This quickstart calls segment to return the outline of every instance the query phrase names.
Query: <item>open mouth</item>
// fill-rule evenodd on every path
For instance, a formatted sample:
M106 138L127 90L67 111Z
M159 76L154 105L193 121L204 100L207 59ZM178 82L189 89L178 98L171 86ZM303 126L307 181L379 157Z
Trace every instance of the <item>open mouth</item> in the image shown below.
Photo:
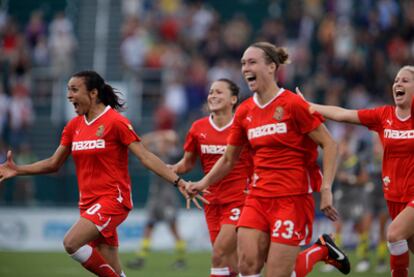
M245 77L248 82L252 82L256 80L256 76L250 75Z
M73 106L74 106L75 112L77 112L79 107L79 104L75 102L72 102Z
M400 97L405 95L405 91L398 89L400 90L396 90L396 94L395 92L396 97Z

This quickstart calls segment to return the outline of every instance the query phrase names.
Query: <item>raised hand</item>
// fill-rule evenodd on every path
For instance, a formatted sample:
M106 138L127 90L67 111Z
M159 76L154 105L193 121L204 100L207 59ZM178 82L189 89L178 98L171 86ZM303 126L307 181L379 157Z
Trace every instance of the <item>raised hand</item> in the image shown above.
M7 158L6 162L0 165L0 183L7 179L11 178L17 175L17 167L12 158L12 151L9 150L7 153Z
M199 182L190 182L188 187L187 188L187 192L190 194L195 194L203 192L204 193L209 193L207 189L208 185L207 187L202 181L197 181Z
M198 209L202 209L202 207L198 201L199 200L205 204L209 204L209 201L207 200L199 194L199 191L193 189L192 187L192 183L182 180L178 186L179 190L186 200L186 208L189 209L191 205L191 201Z
M325 189L321 189L321 198L320 209L324 214L324 215L330 219L330 220L335 221L339 218L339 214L338 212L333 205L333 199L331 190Z

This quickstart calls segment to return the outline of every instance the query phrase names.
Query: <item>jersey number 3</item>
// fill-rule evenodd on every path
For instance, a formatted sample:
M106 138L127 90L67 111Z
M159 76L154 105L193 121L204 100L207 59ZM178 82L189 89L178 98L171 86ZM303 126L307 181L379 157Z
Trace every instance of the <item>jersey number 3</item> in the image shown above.
M232 215L229 218L233 221L237 221L239 219L241 212L239 208L233 208L231 211Z

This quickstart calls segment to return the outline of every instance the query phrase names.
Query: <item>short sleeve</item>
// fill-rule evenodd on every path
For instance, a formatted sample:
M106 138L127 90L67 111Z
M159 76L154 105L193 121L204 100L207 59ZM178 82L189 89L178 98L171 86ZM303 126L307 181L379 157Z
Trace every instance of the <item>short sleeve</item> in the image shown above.
M294 109L295 119L296 125L298 126L299 130L302 134L306 134L314 130L323 123L323 117L318 113L317 113L311 109L310 104L305 101L301 99L297 99L296 103L292 106L292 109Z
M372 109L366 109L358 110L358 116L361 123L361 124L365 126L371 130L373 130L377 129L380 124L381 126L380 110L380 108L376 108Z
M245 145L248 141L245 130L242 121L245 118L244 113L245 115L245 110L241 105L237 110L234 117L233 123L231 127L229 136L228 137L227 142L229 145L240 146Z
M195 127L196 126L192 125L186 136L184 146L184 151L189 152L196 153L197 149L197 144L198 146L196 134Z
M62 132L60 144L63 146L65 146L70 147L72 143L75 126L75 119L73 119L65 126Z
M142 141L139 137L135 132L132 126L128 120L124 118L124 120L117 121L117 126L119 137L120 140L123 145L128 145L135 141Z
M411 120L412 128L414 128L414 96L412 101L411 108Z

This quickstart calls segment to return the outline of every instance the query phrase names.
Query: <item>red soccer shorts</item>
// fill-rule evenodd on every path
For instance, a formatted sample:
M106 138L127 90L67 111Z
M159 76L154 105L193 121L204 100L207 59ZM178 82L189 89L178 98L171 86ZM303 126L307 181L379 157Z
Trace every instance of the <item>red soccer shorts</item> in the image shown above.
M268 198L260 197L249 195L246 199L243 211L237 227L245 227L260 230L270 234L272 242L296 246L307 244L311 241L314 216L314 201L312 195L308 195L304 195Z
M105 244L113 246L119 246L117 231L116 230L119 225L128 217L129 210L120 203L115 199L111 199L103 197L98 200L87 209L80 209L81 217L85 218L94 223L98 230L102 236L95 240L90 243L91 246L95 246L101 244Z
M209 232L211 242L213 245L220 231L222 225L226 224L237 225L243 208L244 201L241 202L239 201L232 202L223 204L209 204L204 206L204 212Z
M388 201L387 199L387 205L390 216L393 221L398 215L401 212L408 206L413 207L414 209L414 200L409 201L408 203L406 202L398 202Z

